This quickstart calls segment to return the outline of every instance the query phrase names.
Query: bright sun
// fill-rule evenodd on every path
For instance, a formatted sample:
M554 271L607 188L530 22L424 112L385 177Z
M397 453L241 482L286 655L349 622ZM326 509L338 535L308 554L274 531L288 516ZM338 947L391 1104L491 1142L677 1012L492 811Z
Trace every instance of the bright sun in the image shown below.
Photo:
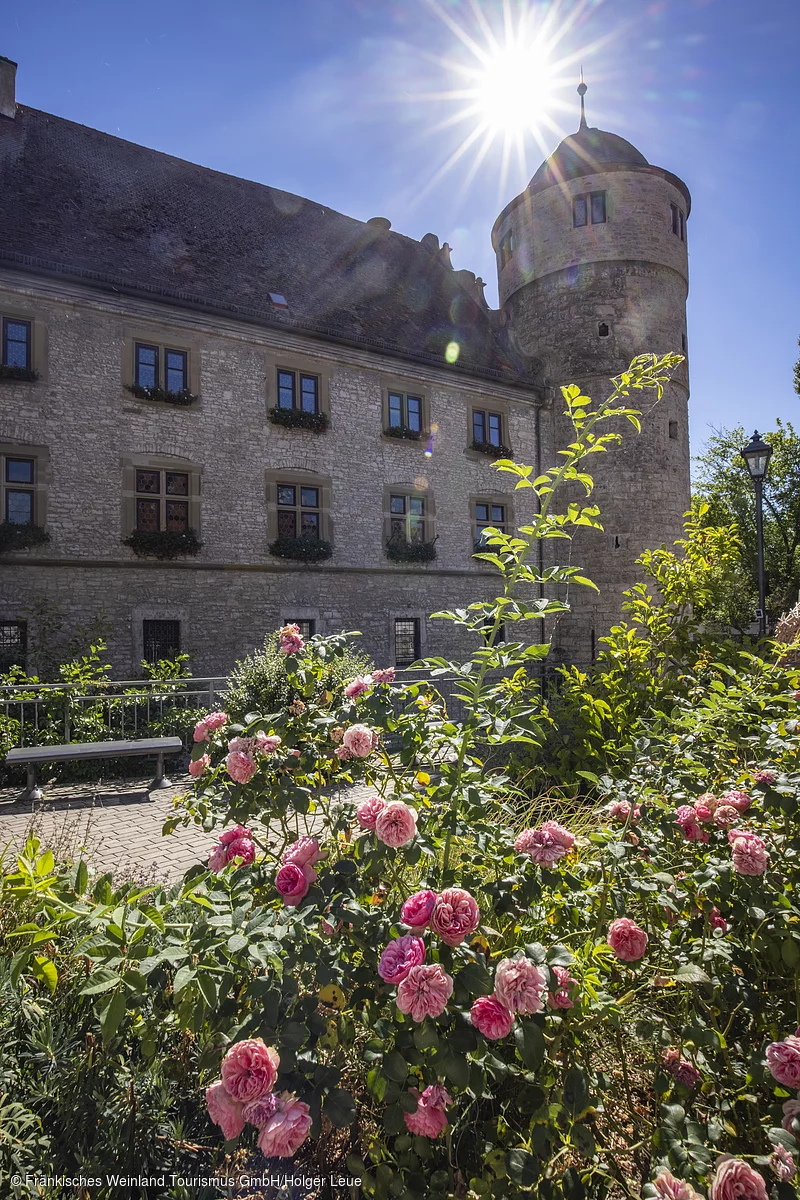
M522 134L540 122L552 97L553 76L546 55L541 49L520 44L512 44L495 51L478 74L475 91L478 114L494 132L505 132L511 134Z

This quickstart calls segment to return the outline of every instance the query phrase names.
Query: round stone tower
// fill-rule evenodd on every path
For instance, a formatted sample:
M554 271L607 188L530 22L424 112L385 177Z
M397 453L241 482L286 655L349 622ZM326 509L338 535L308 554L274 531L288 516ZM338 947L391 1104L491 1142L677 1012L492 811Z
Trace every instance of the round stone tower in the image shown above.
M504 208L493 228L501 308L508 335L521 351L540 360L546 383L554 389L550 445L544 447L543 462L555 462L554 452L570 440L559 385L577 383L596 400L610 392L608 380L640 353L686 352L687 235L690 195L685 183L668 171L652 165L626 139L587 125L584 110L585 83L580 82L581 116L579 131L565 139L534 174L527 188ZM682 534L683 515L689 506L688 373L686 362L678 368L661 401L655 404L652 392L639 393L632 405L644 411L640 436L628 423L605 426L623 432L623 446L588 460L587 467L597 481L595 492L605 532L582 530L573 543L570 557L600 586L600 595L582 587L571 589L572 614L560 620L552 636L555 655L583 664L593 659L597 640L620 613L621 593L637 579L636 557L646 548L671 543ZM550 541L555 558L564 561L566 541Z

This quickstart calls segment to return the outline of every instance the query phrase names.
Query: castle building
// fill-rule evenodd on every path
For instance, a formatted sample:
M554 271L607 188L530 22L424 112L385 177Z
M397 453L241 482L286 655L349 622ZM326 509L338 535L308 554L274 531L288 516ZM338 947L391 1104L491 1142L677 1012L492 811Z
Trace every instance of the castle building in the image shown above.
M305 633L358 630L376 663L406 665L420 654L460 655L469 648L456 628L430 614L496 594L496 575L472 555L486 525L511 529L530 516L532 499L492 466L498 456L547 467L566 436L558 385L576 381L598 397L635 353L686 349L688 189L675 175L653 166L624 139L585 125L566 138L494 224L501 309L489 310L479 278L450 264L450 248L431 233L417 241L392 231L387 218L359 222L310 200L192 164L15 103L16 64L0 57L0 668L19 661L34 671L49 621L86 628L103 621L116 676L139 674L139 661L189 651L195 675L222 673L280 623L298 620ZM642 429L602 463L597 480L605 530L571 552L600 586L553 630L522 626L531 640L552 636L559 656L587 663L634 577L640 550L678 537L689 500L688 375L683 366Z

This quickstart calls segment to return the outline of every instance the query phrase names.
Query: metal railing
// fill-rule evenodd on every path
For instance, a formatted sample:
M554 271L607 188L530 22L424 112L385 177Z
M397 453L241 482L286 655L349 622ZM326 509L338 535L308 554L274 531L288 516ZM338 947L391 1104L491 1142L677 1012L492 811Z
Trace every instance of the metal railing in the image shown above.
M218 696L225 684L225 677L188 677L168 680L98 681L92 684L90 690L80 691L76 686L59 684L0 686L0 713L5 718L1 732L6 746L40 744L44 737L47 741L98 740L133 738L154 725L169 723L179 726L181 713L213 710ZM90 731L99 736L84 737Z

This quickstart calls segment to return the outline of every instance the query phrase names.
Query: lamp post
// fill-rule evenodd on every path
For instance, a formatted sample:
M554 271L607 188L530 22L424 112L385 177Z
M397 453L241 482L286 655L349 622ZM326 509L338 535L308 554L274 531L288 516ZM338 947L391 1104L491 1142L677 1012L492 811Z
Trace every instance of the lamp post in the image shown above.
M763 537L763 482L766 477L770 458L773 452L772 447L765 443L756 430L747 446L740 451L755 486L756 504L757 561L759 598L759 633L761 637L766 636L765 583Z

